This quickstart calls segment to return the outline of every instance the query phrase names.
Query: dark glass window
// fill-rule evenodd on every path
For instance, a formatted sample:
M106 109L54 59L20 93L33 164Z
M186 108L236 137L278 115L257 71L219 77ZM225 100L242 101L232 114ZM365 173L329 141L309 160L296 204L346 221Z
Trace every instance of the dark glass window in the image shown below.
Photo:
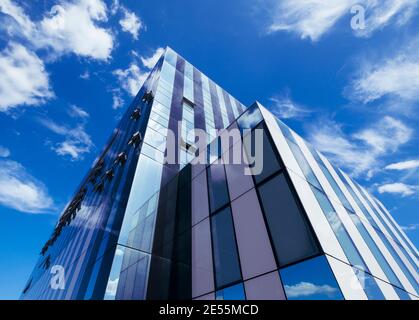
M278 260L279 265L282 266L310 257L319 253L319 248L301 208L296 201L283 174L281 174L263 184L258 188L260 195L266 218Z
M214 256L215 275L217 288L220 288L241 280L241 276L238 255L232 218L230 208L228 207L211 217L212 225L212 237Z
M218 291L216 293L216 300L245 300L245 296L243 284L241 282L240 284L234 285Z
M244 142L245 148L252 171L255 178L256 184L278 171L281 167L268 135L266 127L262 124L252 131L251 135L244 137ZM264 151L261 153L257 152L261 149ZM262 146L257 146L258 143L262 143Z
M207 168L208 176L208 187L209 191L210 203L211 212L213 213L225 205L229 202L228 190L227 185L225 173L224 166L223 164L214 164Z
M281 277L288 300L343 300L343 296L327 261L323 255L280 270Z

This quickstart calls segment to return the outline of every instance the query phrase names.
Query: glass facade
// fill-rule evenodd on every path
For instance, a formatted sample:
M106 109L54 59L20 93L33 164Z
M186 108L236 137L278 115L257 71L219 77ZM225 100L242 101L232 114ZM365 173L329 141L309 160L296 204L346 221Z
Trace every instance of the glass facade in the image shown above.
M99 299L120 300L165 299L230 300L261 299L272 300L297 299L415 299L419 297L418 254L415 248L381 203L341 171L332 166L325 157L257 102L247 108L174 51L167 48L111 136L107 144L78 188L41 251L39 259L22 293L22 299ZM206 132L204 156L208 161L203 164L195 164L196 157L200 158L195 134L198 128ZM65 285L58 289L51 286L52 266L61 266L65 274ZM229 161L237 150L241 151L237 163Z

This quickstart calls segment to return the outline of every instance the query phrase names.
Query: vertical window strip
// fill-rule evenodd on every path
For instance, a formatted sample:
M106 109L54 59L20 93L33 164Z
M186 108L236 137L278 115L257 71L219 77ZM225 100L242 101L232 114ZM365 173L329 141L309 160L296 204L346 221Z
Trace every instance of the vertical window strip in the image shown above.
M231 214L230 206L227 206L210 217L211 225L211 233L213 253L213 259L215 275L215 285L216 289L222 289L238 282L242 282L242 276L240 266L240 262L236 240L233 218Z
M190 63L186 62L185 63L184 82L184 89L183 93L185 98L187 98L189 101L194 102L194 91L193 72L193 67Z
M360 193L360 194L364 196L364 198L371 209L384 226L387 231L389 234L391 239L395 242L399 249L403 252L404 256L408 259L413 268L415 268L417 274L417 262L413 260L413 258L406 249L401 242L400 243L401 238L399 238L397 233L392 228L391 230L390 225L387 220L386 221L382 215L378 212L371 201L367 195L367 192L357 184L355 182L354 184Z
M400 251L399 247L396 243L392 243L389 239L393 239L391 233L388 234L388 237L382 230L390 231L386 227L386 225L381 221L375 221L381 225L377 232L378 235L389 251L399 266L403 273L408 279L411 284L418 294L419 292L419 286L417 282L417 276L416 271L414 268L406 258L404 253ZM371 206L367 202L362 196L362 194L359 194L355 191L358 191L357 186L348 176L347 180L350 186L354 188L354 193L361 203L363 200L367 203L363 206L364 214L368 214L372 218L375 220L380 220L374 217L374 213L371 212L367 209Z
M237 106L236 102L234 98L235 97L233 97L227 93L227 100L228 100L233 111L234 117L236 119L238 118L241 113L238 109Z
M182 167L191 161L195 157L194 153L189 151L188 148L189 145L193 145L195 142L193 131L194 133L194 108L188 103L184 101L182 104L183 111L182 114L182 130L181 128L182 135L182 139L185 144L181 146L181 167Z
M365 203L364 208L370 217L375 220L379 232L384 235L386 239L390 238L396 244L398 249L401 248L404 254L398 254L401 258L405 258L405 255L409 256L406 251L404 247L393 238L397 238L383 219L381 215L379 214L366 195L365 191L363 191L361 187L353 181L350 177L346 176L348 182L353 188L356 195L362 203L362 199ZM412 267L418 264L411 259L409 261L411 264L413 261ZM394 245L391 247L395 247ZM370 210L367 209L370 208ZM417 277L417 275L414 276Z
M239 114L243 113L246 108L246 107L243 106L238 100L234 99L235 104L237 108Z
M237 117L238 116L234 114L234 111L230 101L228 93L224 90L221 89L223 98L227 113L229 121L229 124L233 122L234 122Z
M202 82L202 77L200 71L195 68L193 68L194 96L194 100L196 111L194 114L194 128L206 131L206 124L205 119L203 95Z
M209 82L208 78L203 73L202 76L202 83L203 97L204 109L206 125L206 130L209 136L207 142L209 143L216 137L215 126L214 114L211 102L211 98Z
M347 211L348 214L359 231L362 237L379 264L389 281L391 283L400 287L402 286L396 275L380 250L377 245L372 238L367 229L364 225L361 219L354 213Z
M221 112L220 104L217 92L216 85L212 81L208 79L210 89L211 101L212 108L214 116L215 128L218 129L222 129L224 128L223 119Z
M396 268L398 266L400 270L402 275L403 275L407 278L407 282L414 288L414 290L418 291L418 284L411 273L395 251L393 247L385 235L381 232L375 232L389 253L390 258L394 260ZM366 217L368 221L374 221L366 208L349 183L345 178L340 170L336 170L340 178L345 185L365 217ZM403 285L404 290L409 291L410 288L406 288L406 285ZM402 283L402 279L400 279L400 275L397 276ZM375 221L374 224L380 230Z
M215 84L217 94L220 108L221 112L221 115L223 123L223 128L227 128L229 124L230 123L228 118L227 111L225 103L222 92L222 90L219 86Z
M317 152L311 144L305 142L305 144L315 160L316 160L319 166L332 188L336 194L339 200L343 205L345 207L351 211L354 212L353 208L350 204L346 197L329 171L318 154Z
M412 251L414 256L418 259L419 259L419 252L407 236L401 229L400 227L388 211L380 201L374 197L371 197L373 202L377 205L380 211L381 212L386 216L400 235L405 241L406 243Z
M386 211L382 210L380 206L377 205L377 201L374 200L373 196L368 193L364 188L360 187L365 197L368 198L369 202L376 212L382 216L388 223L388 224L392 229L397 236L397 240L398 239L400 244L409 254L415 263L413 264L418 267L418 255L417 255L415 250L402 234L399 227L392 217L388 215Z
M155 101L151 109L150 118L160 118L160 124L166 127L168 126L168 116L163 116L154 108L154 104L158 102L168 110L170 110L171 106L171 99L173 94L174 78L175 80L176 69L165 61L162 67L162 74L159 80L159 84L158 84L155 97ZM171 97L164 101L157 101L159 96L167 96Z
M325 215L337 238L344 252L352 266L360 266L365 272L370 272L368 268L353 242L342 222L335 210L332 204L326 195L321 191L314 187L310 185L311 188L321 208Z
M358 191L360 200L363 199L370 208L374 214L370 214L370 215L374 221L378 224L379 223L381 223L382 227L380 230L386 231L389 237L395 237L394 233L391 231L387 224L383 219L380 214L376 211L374 207L369 200L365 195L365 194L361 189L357 183L356 183L351 179L352 184L355 188Z

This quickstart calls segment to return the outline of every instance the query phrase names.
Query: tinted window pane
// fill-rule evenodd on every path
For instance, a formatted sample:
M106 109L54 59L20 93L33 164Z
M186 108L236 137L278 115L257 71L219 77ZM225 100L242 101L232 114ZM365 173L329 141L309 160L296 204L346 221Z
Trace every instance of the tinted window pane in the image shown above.
M354 210L339 186L325 165L317 152L311 144L307 143L305 143L307 147L317 162L319 166L322 171L335 192L339 199L346 208L352 211L354 211Z
M348 213L367 245L371 251L390 282L397 285L401 286L401 285L397 277L391 267L373 239L367 230L358 216L352 212L348 211ZM364 269L365 271L365 266Z
M205 171L203 171L195 178L191 181L192 187L192 226L209 216L209 210L208 197L206 175ZM193 169L196 166L192 166Z
M268 181L259 187L260 196L273 242L274 248L276 252L280 265L285 265L309 257L318 253L319 251L317 244L300 207L296 202L285 178L282 174Z
M297 161L307 180L309 182L316 187L322 190L322 188L309 164L301 150L299 146L291 141L287 139L288 144L294 156Z
M230 195L230 199L233 200L237 198L249 190L254 187L253 180L251 176L245 174L245 164L235 164L231 163L225 166L228 185Z
M241 280L240 270L237 249L235 239L234 231L230 209L227 207L212 217L212 236L214 255L215 276L216 280L217 288L222 287L234 282Z
M216 211L229 202L228 192L225 175L224 166L223 164L214 164L207 168L208 174L208 185L209 189L210 201L211 213Z
M291 131L283 122L276 118L276 120L283 134L287 139L291 141L295 141L295 140L291 132Z
M267 134L267 130L264 126L260 125L249 135L244 137L244 143L249 162L251 165L254 176L257 183L268 177L280 169L280 165L278 161L277 156L270 141ZM256 145L262 143L262 145Z
M244 288L242 283L235 285L216 292L216 300L245 300Z
M339 217L335 211L331 203L325 194L312 186L312 190L321 207L323 212L335 234L346 256L351 264L360 268L364 270L369 271L361 256Z
M321 256L313 259L308 260L292 266L280 270L281 277L287 297L287 299L294 300L342 300L343 296L325 257Z

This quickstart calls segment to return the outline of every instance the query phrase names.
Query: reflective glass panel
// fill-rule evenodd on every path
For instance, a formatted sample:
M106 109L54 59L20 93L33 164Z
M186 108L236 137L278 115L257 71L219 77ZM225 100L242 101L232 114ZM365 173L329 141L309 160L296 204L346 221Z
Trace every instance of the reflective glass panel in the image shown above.
M214 256L214 260L216 284L218 288L222 287L241 280L241 276L235 236L230 208L228 207L211 217L212 230L212 237Z
M220 290L216 292L216 300L245 300L245 296L243 284L241 283L236 285Z
M280 270L281 277L287 297L287 299L294 300L343 300L343 296L327 261L323 255Z
M227 185L225 173L223 164L214 164L207 168L208 178L208 183L210 202L210 207L212 213L216 211L222 207L229 202L229 198Z
M295 262L319 253L319 249L317 243L300 206L296 201L283 174L281 174L266 182L258 188L268 226L280 266Z

